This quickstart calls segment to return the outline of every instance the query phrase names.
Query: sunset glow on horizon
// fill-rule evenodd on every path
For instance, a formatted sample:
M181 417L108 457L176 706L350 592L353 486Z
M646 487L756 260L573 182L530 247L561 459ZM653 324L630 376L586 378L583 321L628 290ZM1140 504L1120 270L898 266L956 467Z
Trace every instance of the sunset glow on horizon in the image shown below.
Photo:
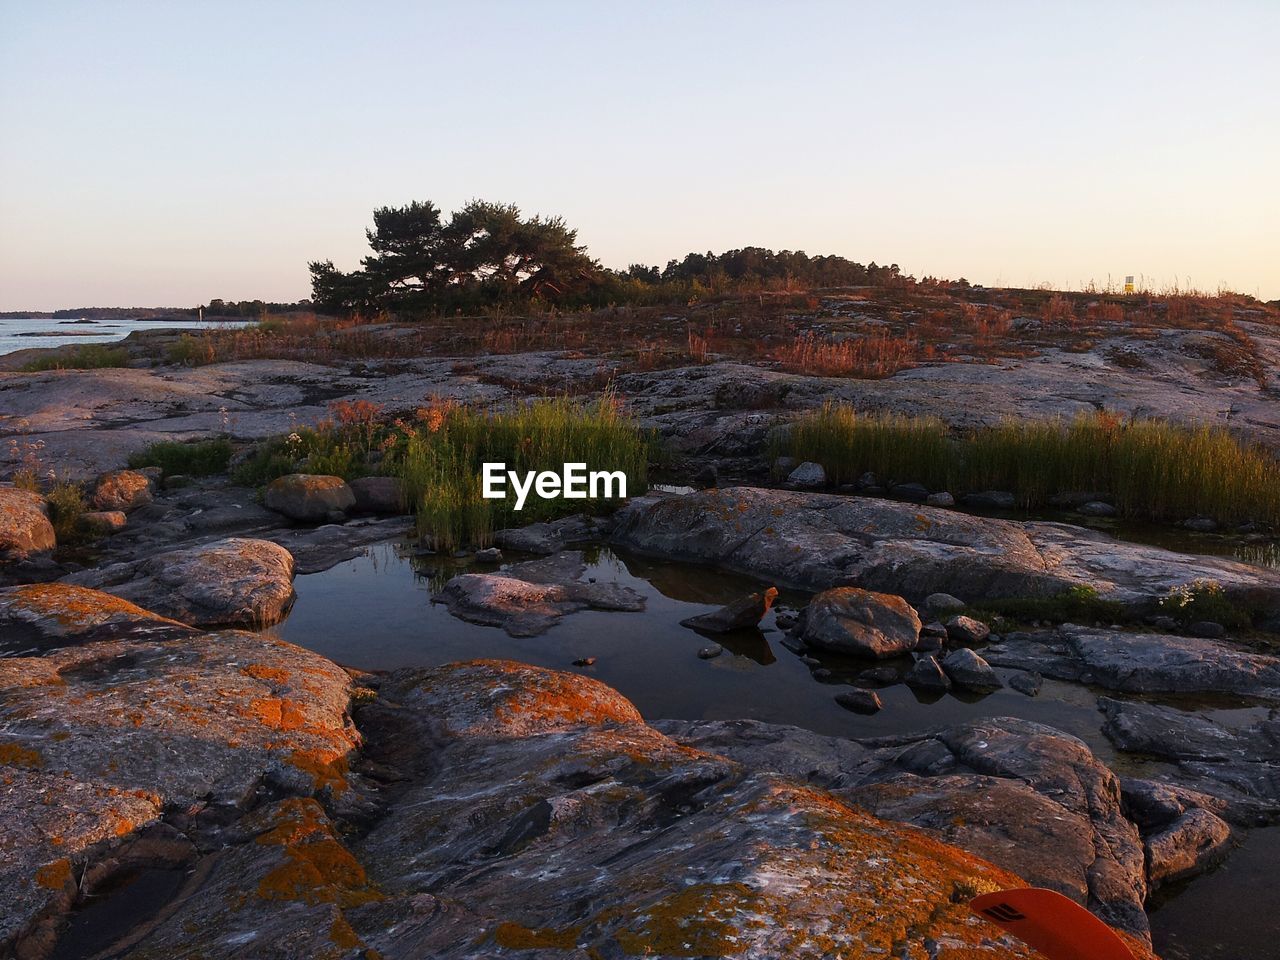
M372 208L428 199L453 210L476 196L564 218L593 256L612 268L752 245L901 265L903 272L1005 286L1121 287L1128 273L1149 289L1233 290L1268 300L1280 298L1280 58L1280 4L1266 2L1078 4L1058 9L1022 4L661 3L627 10L586 4L226 3L211 7L139 3L32 5L0 0L0 310L95 306L192 305L216 298L291 301L309 295L308 260L332 258L344 270L358 265Z

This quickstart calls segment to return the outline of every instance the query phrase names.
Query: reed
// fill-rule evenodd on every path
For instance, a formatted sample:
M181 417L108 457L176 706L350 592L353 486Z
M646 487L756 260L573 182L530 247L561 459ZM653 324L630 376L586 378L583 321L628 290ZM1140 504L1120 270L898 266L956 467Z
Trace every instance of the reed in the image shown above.
M1242 441L1221 427L1204 425L1193 427L1147 418L1125 420L1105 412L1082 414L1070 420L1008 421L952 438L939 420L887 414L861 414L846 406L831 404L797 418L777 451L822 464L832 482L844 484L867 470L890 482L914 481L958 494L988 489L1011 490L1025 508L1044 507L1055 494L1086 492L1109 496L1121 516L1155 520L1181 520L1194 515L1208 515L1221 522L1255 521L1280 525L1280 462L1270 451Z
M481 410L458 406L426 411L414 425L405 425L405 440L391 451L389 469L403 480L408 501L415 506L419 533L437 549L455 549L462 545L481 546L490 541L493 529L551 519L584 510L591 501L529 498L522 510L516 513L513 500L484 500L481 495L481 464L500 461L515 472L561 470L566 462L586 463L590 470L624 471L629 495L641 494L647 487L647 471L654 441L623 415L612 393L591 404L577 404L567 398L545 399L504 411Z

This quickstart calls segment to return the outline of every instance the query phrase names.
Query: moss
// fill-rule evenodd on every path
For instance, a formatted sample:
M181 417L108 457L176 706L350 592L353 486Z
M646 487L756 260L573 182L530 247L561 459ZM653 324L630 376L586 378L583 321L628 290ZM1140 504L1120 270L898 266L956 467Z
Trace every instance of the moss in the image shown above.
M1084 623L1102 622L1107 623L1127 622L1135 619L1134 614L1120 602L1103 599L1091 586L1079 585L1050 597L1038 598L1013 598L985 600L975 604L972 612L987 620L992 614L1023 622L1038 621Z

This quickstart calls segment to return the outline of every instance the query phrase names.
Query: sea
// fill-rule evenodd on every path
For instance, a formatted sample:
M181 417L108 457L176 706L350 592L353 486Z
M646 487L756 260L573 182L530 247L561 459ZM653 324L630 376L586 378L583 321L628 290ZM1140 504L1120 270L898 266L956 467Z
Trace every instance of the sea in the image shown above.
M51 347L72 343L86 344L115 342L123 339L135 330L146 329L207 329L215 327L240 326L245 323L233 321L201 321L197 320L116 318L97 320L71 318L59 319L28 317L0 318L0 356L27 348Z

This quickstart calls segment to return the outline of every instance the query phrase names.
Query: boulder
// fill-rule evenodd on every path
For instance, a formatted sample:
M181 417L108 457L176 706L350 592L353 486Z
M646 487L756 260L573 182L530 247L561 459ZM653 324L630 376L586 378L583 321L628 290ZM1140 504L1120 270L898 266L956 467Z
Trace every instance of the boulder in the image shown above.
M409 512L402 481L398 478L386 476L357 477L347 483L354 497L354 510L358 512L385 515L401 515Z
M889 491L891 496L898 499L918 503L925 503L929 495L929 489L920 483L900 483L892 486Z
M810 646L835 652L875 658L884 658L902 655L916 648L921 625L915 610L900 597L863 590L855 587L837 587L818 594L811 602L805 613L802 639Z
M961 648L946 654L941 663L942 669L956 687L976 692L985 692L1001 688L1003 683L987 661L969 648Z
M912 688L929 692L944 692L951 688L951 681L934 656L926 656L919 658L904 678L904 682Z
M277 478L267 485L263 501L266 507L294 520L303 521L325 521L339 518L356 504L356 498L348 484L340 477L324 475L291 474Z
M1005 491L983 491L964 495L961 501L963 505L975 509L998 510L1013 510L1016 506L1016 498L1013 493Z
M119 470L104 474L97 480L90 502L94 509L100 511L121 511L128 513L153 501L154 481L150 476L140 471L132 470Z
M968 644L975 644L987 639L990 634L990 629L984 622L964 615L952 617L946 621L945 625L948 638L955 643Z
M292 585L294 562L290 551L270 541L238 538L226 539L162 553L144 560L119 563L65 577L63 582L100 589L173 619L196 626L263 626L275 623L287 615L295 596Z
M1009 686L1015 690L1029 697L1034 697L1038 695L1043 685L1043 678L1041 674L1035 671L1018 671L1009 678Z
M82 515L81 521L90 532L100 535L109 535L123 530L127 524L127 516L123 511L117 510L109 511L90 511Z
M934 593L926 597L924 601L924 609L934 616L944 616L948 614L954 614L963 609L967 606L965 602L955 597L945 593Z
M778 590L772 586L764 590L754 593L714 611L684 619L680 624L703 632L714 633L730 632L736 630L754 628L769 611L778 594Z
M1102 597L1141 610L1152 607L1171 590L1201 580L1217 581L1231 600L1263 613L1280 614L1280 572L1216 557L1189 555L1117 540L1099 531L1057 523L1010 521L885 500L780 490L740 487L701 491L681 497L635 497L616 514L615 541L654 555L722 565L777 583L817 591L843 583L899 595L916 602L937 591L964 598L1052 597L1076 586L1090 586Z
M0 487L0 563L24 559L53 551L56 546L55 530L49 520L44 499L38 493L15 487Z
M928 506L940 508L949 508L954 507L956 502L954 497L951 493L944 491L929 494L925 501Z
M787 476L787 485L799 489L814 489L824 487L828 481L824 468L816 462L806 461L795 467Z
M882 708L882 703L879 697L874 691L855 688L837 694L834 698L835 702L843 708L852 712L867 715L879 712Z
M1148 865L1148 876L1151 889L1201 873L1218 862L1226 855L1231 839L1231 829L1227 823L1209 811L1199 807L1187 811L1166 827L1145 837L1144 842Z

